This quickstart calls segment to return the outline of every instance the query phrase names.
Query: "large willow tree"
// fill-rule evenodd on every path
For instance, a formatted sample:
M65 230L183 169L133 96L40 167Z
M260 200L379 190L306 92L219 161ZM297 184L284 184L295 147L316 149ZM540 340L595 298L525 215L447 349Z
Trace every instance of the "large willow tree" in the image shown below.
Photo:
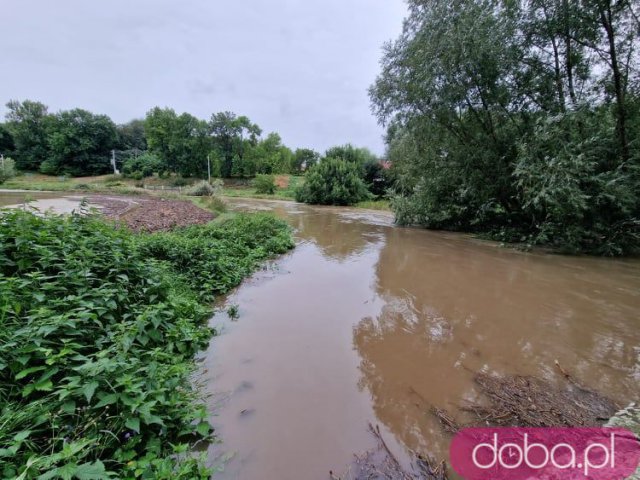
M571 251L588 251L605 254L627 254L638 247L640 128L638 93L638 2L599 0L537 0L525 1L455 0L409 0L409 14L399 39L385 46L381 73L370 91L375 112L382 123L388 126L388 152L396 178L394 207L399 221L428 227L489 232L503 239L555 245Z

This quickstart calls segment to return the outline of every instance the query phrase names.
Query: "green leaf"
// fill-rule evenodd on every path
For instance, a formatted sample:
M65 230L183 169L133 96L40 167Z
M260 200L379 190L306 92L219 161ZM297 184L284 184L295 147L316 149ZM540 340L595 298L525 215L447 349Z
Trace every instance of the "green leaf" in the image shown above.
M100 384L96 381L92 381L85 385L82 389L82 391L88 403L89 402L90 402L93 396L96 389L99 385Z
M208 422L201 422L197 425L196 430L199 434L203 436L207 436L209 435L211 431L211 427Z
M18 442L24 441L27 437L28 438L31 432L30 430L25 430L18 433L14 436L14 440Z
M53 388L53 384L51 380L44 380L46 381L41 381L34 384L34 386L35 390L40 391L51 391Z
M125 426L130 429L136 432L136 433L140 433L140 422L139 418L133 417L129 417L125 422Z
M74 412L76 408L76 402L72 400L65 402L62 406L62 410L66 413L70 414Z
M78 466L75 472L74 476L79 480L105 480L110 478L109 473L105 469L104 463L97 461L91 464L87 463Z
M23 370L16 374L15 379L19 380L23 378L32 373L40 371L46 369L46 367L44 366L41 366L37 367L31 367Z
M104 396L103 396L100 401L96 404L94 408L99 408L115 403L118 399L118 394L108 394Z

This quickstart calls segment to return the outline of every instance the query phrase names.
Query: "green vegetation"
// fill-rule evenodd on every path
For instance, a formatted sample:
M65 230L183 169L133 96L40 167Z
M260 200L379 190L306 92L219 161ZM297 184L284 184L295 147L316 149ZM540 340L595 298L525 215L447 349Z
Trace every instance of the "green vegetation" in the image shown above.
M393 206L400 224L418 224L426 227L487 233L502 240L552 246L566 252L584 252L606 255L632 254L640 250L640 82L637 50L638 16L634 2L617 0L503 2L490 0L457 1L439 0L427 2L409 0L409 14L400 37L385 47L381 74L369 92L378 117L387 127L388 154L394 178Z
M104 479L108 478L207 479L210 475L201 460L191 454L190 444L210 436L209 415L189 377L194 371L193 355L206 346L213 331L206 324L213 296L230 290L269 256L287 251L293 245L288 225L267 215L244 215L203 226L196 226L171 233L136 235L117 229L89 216L40 216L19 210L3 211L0 228L0 470L4 478L39 479L67 478Z
M258 174L253 181L253 185L257 194L274 194L276 190L275 179L276 178L272 175Z
M6 158L2 157L0 160L0 184L2 184L8 180L16 176L17 172L15 166L15 161L10 158Z
M177 114L173 109L156 107L149 111L144 120L136 119L122 125L115 125L106 115L96 115L81 108L50 114L47 106L38 101L9 101L6 124L0 124L0 154L14 156L19 170L33 172L37 171L49 175L86 176L112 172L111 158L114 151L117 164L127 176L140 181L155 174L166 177L171 174L184 177L207 178L209 165L213 177L229 177L250 178L258 174L277 174L300 173L303 167L317 162L318 154L308 149L298 149L295 154L283 144L280 136L274 132L261 139L262 129L247 118L230 112L214 113L208 121L197 118L188 113Z
M211 183L204 181L198 183L190 188L187 192L188 195L197 196L202 196L206 197L219 196L222 191L222 185L223 185L221 180L216 179Z
M322 160L307 172L305 182L296 192L296 201L315 204L334 205L351 205L369 198L370 194L361 176L361 168L357 163L329 157Z
M157 155L146 152L138 156L131 156L124 162L122 170L123 174L139 180L143 178L151 177L155 173L160 173L166 171L166 166Z

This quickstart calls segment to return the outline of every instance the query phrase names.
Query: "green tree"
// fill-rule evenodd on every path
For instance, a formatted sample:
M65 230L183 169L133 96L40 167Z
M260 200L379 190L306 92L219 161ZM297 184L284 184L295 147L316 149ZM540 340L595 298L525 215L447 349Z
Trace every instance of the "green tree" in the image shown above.
M332 158L338 158L348 162L352 162L362 166L368 161L377 161L377 157L366 148L359 148L347 143L346 145L336 146L330 148L325 152L325 157Z
M157 156L151 153L146 152L136 157L133 156L129 158L124 162L122 172L128 176L134 175L139 173L142 177L149 177L156 173L160 174L166 170L166 166L162 160Z
M117 134L116 127L110 118L105 115L96 115L80 108L58 113L51 125L48 137L49 155L46 161L41 166L42 173L63 173L76 176L108 173L112 168L110 163L111 151L117 143Z
M368 199L370 195L364 182L361 177L361 168L355 163L329 157L323 159L306 173L305 182L296 192L296 200L303 203L333 205L350 205Z
M268 134L266 138L258 143L259 153L260 157L257 162L256 169L257 173L270 174L278 174L289 173L293 155L290 149L282 144L282 140L279 134L273 132Z
M8 112L6 116L7 120L7 127L12 135L15 146L14 154L18 168L24 170L37 170L42 162L49 157L48 134L48 129L53 117L48 112L47 106L39 102L29 100L21 101L12 100L7 103Z
M213 138L214 146L218 154L222 161L221 165L220 172L223 177L230 177L234 169L234 158L236 164L243 162L245 155L249 150L246 145L255 146L261 133L261 129L258 125L254 124L245 116L238 116L231 112L221 112L212 115L209 124L210 131ZM246 170L245 168L236 166L236 171L242 171Z
M118 136L118 149L128 151L126 150L143 151L147 149L147 143L144 126L145 126L145 120L141 119L135 119L117 126Z
M275 178L273 175L257 174L253 182L253 185L257 193L264 194L274 194L276 190Z
M15 161L8 157L0 157L0 184L4 183L11 178L16 177L17 173L15 166Z
M209 127L207 123L187 113L177 115L173 109L156 107L147 114L144 125L149 151L160 158L169 171L185 176L203 176L207 174L207 157L213 149L213 144L209 134Z
M291 173L295 173L298 174L318 163L320 157L319 153L311 149L305 148L300 148L295 151L293 157L291 167Z
M14 139L9 127L6 124L0 123L0 153L6 156L11 154L14 152L15 146Z
M628 253L640 245L637 233L639 183L636 168L640 160L639 145L638 56L632 52L638 35L637 17L628 0L536 0L513 2L494 0L409 0L409 14L399 38L385 46L381 73L369 92L379 121L387 126L388 157L392 163L395 197L392 204L399 222L434 228L488 232L503 239L554 245L599 253ZM562 225L573 233L560 235Z

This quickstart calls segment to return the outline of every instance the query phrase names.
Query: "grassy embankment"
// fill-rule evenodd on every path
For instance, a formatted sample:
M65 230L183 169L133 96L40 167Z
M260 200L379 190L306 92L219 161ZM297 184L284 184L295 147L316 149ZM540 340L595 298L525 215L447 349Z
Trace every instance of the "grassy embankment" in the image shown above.
M174 193L180 195L179 191L165 190L149 190L139 186L143 185L158 188L175 188L176 178L170 178L163 179L156 177L150 177L140 181L125 178L121 176L107 175L91 177L56 177L33 173L25 173L8 181L0 186L0 188L14 189L74 192L108 193L123 194L160 194L165 195ZM250 198L276 200L295 200L295 190L304 180L304 176L284 175L277 175L276 180L278 187L274 194L260 194L251 186L250 181L226 181L222 192L222 196L237 198ZM363 201L354 206L358 208L390 211L388 200ZM195 201L198 205L206 207L203 203ZM196 182L196 179L187 179L188 182Z
M1 212L0 231L0 474L2 478L37 479L77 478L98 480L107 478L204 479L210 476L202 458L192 456L190 445L211 435L207 411L190 379L195 369L193 355L207 345L213 332L207 325L213 296L230 290L267 258L285 252L294 245L288 225L265 214L242 215L202 226L193 226L175 232L137 235L111 226L95 218L78 216L38 216L19 210Z

